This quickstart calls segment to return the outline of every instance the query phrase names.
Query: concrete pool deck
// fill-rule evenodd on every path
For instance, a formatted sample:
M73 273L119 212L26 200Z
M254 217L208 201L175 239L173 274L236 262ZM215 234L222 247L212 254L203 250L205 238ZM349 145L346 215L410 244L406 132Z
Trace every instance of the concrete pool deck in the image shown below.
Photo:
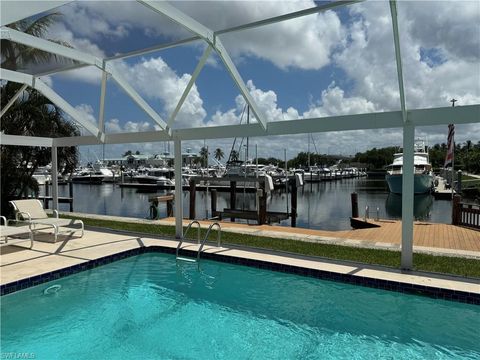
M99 230L87 227L84 237L80 238L76 235L62 235L58 243L49 243L35 240L33 248L17 246L5 246L1 248L0 277L2 286L74 266L87 263L93 260L135 249L146 247L160 247L173 249L177 248L178 241L163 236L158 238L148 235L109 230ZM226 257L239 258L322 271L361 278L366 278L419 286L429 288L436 288L472 294L480 297L480 279L472 279L453 276L415 272L405 272L398 269L311 257L273 251L228 246L220 247L205 245L204 252L208 254L216 254ZM196 251L199 246L195 243L184 242L183 248L189 250ZM51 235L41 234L35 239L42 240Z

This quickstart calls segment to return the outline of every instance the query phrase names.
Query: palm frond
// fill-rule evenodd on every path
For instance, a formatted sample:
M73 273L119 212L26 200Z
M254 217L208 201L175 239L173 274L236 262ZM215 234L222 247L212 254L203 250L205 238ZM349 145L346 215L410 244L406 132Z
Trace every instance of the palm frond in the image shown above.
M27 66L32 63L39 63L41 64L48 63L53 61L65 63L72 63L72 60L44 51L19 44L14 44L8 40L2 40L1 48L2 62L2 67L7 67L13 70ZM22 20L9 25L10 28L20 31L33 36L43 38L47 33L49 28L62 14L57 12L53 12L33 20ZM65 41L60 40L48 39L48 40L66 47L73 47Z
M43 37L47 32L49 27L56 21L58 17L62 16L62 13L54 12L56 13L51 13L43 16L28 24L23 30L26 34L38 37Z

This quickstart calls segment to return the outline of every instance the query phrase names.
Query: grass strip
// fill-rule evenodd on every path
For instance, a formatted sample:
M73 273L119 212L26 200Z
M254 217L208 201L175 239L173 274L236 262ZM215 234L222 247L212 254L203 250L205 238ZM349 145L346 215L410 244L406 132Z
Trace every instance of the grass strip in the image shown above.
M377 265L399 268L401 256L399 251L394 251L378 249L371 249L328 244L311 243L288 239L283 239L234 233L222 231L222 244L230 244L262 249L282 251L309 256L315 256L331 259L352 261L366 264ZM414 253L414 270L480 278L480 260ZM85 225L112 229L129 231L160 236L175 236L175 226L136 223L75 217L84 221ZM215 242L217 238L217 232L212 230L209 237L210 241ZM191 229L189 235L193 238L196 234L196 229ZM206 235L206 229L201 229L201 240ZM65 215L66 218L73 218Z

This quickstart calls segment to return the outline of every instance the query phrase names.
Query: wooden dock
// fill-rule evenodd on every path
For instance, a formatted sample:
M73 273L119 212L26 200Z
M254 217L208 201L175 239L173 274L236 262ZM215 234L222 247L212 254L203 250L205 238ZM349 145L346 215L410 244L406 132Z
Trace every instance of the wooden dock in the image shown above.
M471 251L480 251L480 231L458 226L447 224L420 222L414 222L414 235L413 233L414 246L431 247ZM381 219L377 221L368 218L368 222L379 226L374 228L347 231L345 235L349 236L350 238L378 242L384 242L397 244L401 244L401 232L402 222L397 220L385 220ZM357 220L363 221L362 218Z
M244 228L246 234L257 234L263 236L263 232L267 233L272 232L277 234L294 235L305 235L306 242L309 236L317 236L327 238L333 241L336 239L340 242L347 240L358 240L372 245L379 244L388 244L401 245L401 221L391 220L380 220L376 221L369 219L368 221L379 226L372 228L337 231L318 230L265 225L252 225L226 222L228 221L221 222L222 230L234 229L241 234ZM447 224L420 222L414 222L414 246L419 247L445 249L459 251L480 252L480 231L458 226ZM161 219L172 226L176 220L173 218ZM211 222L205 221L199 221L207 227ZM189 220L184 220L185 227L189 222ZM361 221L364 219L357 219Z

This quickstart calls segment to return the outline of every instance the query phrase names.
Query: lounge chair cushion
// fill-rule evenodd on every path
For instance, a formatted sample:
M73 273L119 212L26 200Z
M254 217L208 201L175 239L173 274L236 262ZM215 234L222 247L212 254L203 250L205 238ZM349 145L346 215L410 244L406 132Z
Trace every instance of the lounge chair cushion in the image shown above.
M5 226L1 225L0 228L0 237L17 235L29 233L31 231L30 230L29 226L21 226L17 227L13 226Z
M32 220L37 219L41 219L48 218L48 216L44 210L42 205L40 201L35 199L29 199L25 200L16 200L11 202L14 203L17 208L19 212L28 213L30 214Z
M31 231L29 226L21 226L17 227L13 226L0 226L0 247L14 245L28 241L30 242L30 250L33 246L33 235ZM22 234L29 234L28 238L22 238L6 239L9 237L17 235L21 235Z

